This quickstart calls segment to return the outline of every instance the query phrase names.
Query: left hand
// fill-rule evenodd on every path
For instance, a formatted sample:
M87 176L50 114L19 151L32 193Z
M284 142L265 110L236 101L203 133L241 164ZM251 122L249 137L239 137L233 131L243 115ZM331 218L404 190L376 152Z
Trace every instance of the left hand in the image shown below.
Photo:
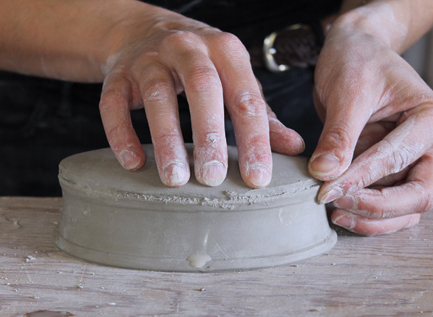
M420 214L433 208L433 92L412 67L387 45L377 38L357 30L334 26L329 33L317 65L316 72L315 102L317 110L325 123L321 138L309 164L310 173L316 178L325 181L319 193L318 200L322 203L334 202L335 208L331 218L333 222L354 232L366 235L374 235L394 232L417 224L420 219Z

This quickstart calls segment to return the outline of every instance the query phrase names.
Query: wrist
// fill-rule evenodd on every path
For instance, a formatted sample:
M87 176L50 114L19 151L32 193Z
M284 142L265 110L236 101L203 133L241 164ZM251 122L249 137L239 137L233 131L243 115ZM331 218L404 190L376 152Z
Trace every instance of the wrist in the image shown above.
M152 5L137 1L130 1L128 6L124 6L121 12L117 14L117 19L112 22L105 37L106 39L104 50L100 50L102 64L101 68L104 76L110 71L116 61L128 50L133 50L149 41L151 41L156 29L162 30L167 30L171 28L181 16L174 12Z
M372 36L378 39L387 46L396 52L401 53L409 46L407 39L409 30L408 25L408 16L403 14L402 2L396 1L383 1L379 2L372 2L366 5L355 8L341 15L333 24L332 29L338 30L349 33L363 33L366 35Z

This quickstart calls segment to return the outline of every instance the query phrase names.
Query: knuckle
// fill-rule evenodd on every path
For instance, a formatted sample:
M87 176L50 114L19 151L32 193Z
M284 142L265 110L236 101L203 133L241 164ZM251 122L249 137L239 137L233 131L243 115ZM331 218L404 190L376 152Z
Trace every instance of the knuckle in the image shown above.
M386 163L384 166L384 173L387 175L391 174L395 174L401 171L405 168L412 163L413 155L412 151L408 148L404 147L399 150L396 150L393 144L386 140L380 140L377 144L376 154L378 158L386 158Z
M155 132L154 135L152 138L152 142L153 144L157 144L160 148L170 148L171 143L172 144L177 144L180 138L179 131L176 130L178 129L173 129L165 130L166 129Z
M330 145L331 146L340 147L344 147L348 146L352 144L352 138L350 134L346 131L351 131L350 127L349 127L345 124L333 127L326 133L324 141Z
M221 142L222 140L221 135L216 131L208 131L208 132L204 134L204 139L206 144L213 145L215 145Z
M254 144L254 147L257 148L268 148L269 146L269 140L268 136L261 134L258 134L250 136L249 141L250 144Z
M389 218L393 216L393 213L389 211L386 207L376 207L365 212L365 217L372 219L380 219Z
M395 174L401 171L408 166L411 162L411 156L412 156L406 149L402 149L399 151L397 151L392 154L392 158L389 162L389 173L394 174Z
M104 113L111 110L113 108L124 103L125 103L126 97L124 93L116 89L108 89L110 90L105 90L101 95L100 103L99 104L99 108L101 113Z
M239 38L233 34L228 32L219 32L217 36L218 41L229 44L232 46L243 46L243 45Z
M250 149L249 153L251 158L254 158L255 161L271 164L272 164L272 161L269 141L269 137L268 137L264 135L258 135L251 137L249 144L250 144ZM268 151L265 149L269 149Z
M216 37L216 42L218 43L218 47L222 48L224 51L228 52L232 52L237 53L235 54L249 59L249 54L247 50L242 42L238 37L231 33L225 32L220 32Z
M200 36L190 31L178 30L173 30L163 39L162 44L168 47L175 47L182 51L189 51L193 48L197 46L198 43L202 42Z
M395 216L387 201L387 199L382 190L379 190L379 194L376 198L375 203L373 204L367 200L367 203L364 199L362 195L358 196L358 200L357 209L363 217L371 219L381 219Z
M126 132L130 129L130 125L127 123L120 123L107 128L106 131L106 135L109 142L116 151L117 147L116 144L123 136L127 134Z
M251 117L266 116L266 106L265 102L261 96L250 92L241 93L237 98L234 103L234 108L233 110L237 115L242 116Z
M204 133L197 135L197 139L196 140L199 147L216 147L225 142L224 138L222 133L216 130L209 130Z
M221 85L219 77L215 69L209 66L205 65L201 65L199 66L195 66L190 70L189 79L189 88L195 92L208 92L220 89Z
M143 87L142 98L144 103L152 101L166 100L167 98L167 93L174 88L172 88L172 83L164 78L160 78L156 77L151 79L145 83Z

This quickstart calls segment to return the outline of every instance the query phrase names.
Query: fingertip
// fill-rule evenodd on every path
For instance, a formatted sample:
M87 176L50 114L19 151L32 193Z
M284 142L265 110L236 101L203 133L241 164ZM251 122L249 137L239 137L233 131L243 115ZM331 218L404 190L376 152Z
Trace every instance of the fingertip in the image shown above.
M196 177L197 181L204 185L213 187L221 184L225 180L227 172L227 167L223 163L216 160L212 160L214 161L207 162L200 166L196 172Z
M134 171L139 169L144 165L145 159L144 152L142 151L138 151L135 149L129 148L125 148L127 149L122 150L117 156L120 163L123 167L125 169L130 171Z
M338 199L334 201L334 205L338 208L341 208L347 210L352 210L356 209L357 203L356 199L354 196L350 195L346 195L346 196L339 198Z
M299 152L295 154L300 154L304 152L306 148L306 145L304 140L301 136L300 139L300 141L301 143L299 147Z
M327 191L325 191L321 190L318 195L318 200L320 204L325 204L333 201L343 196L344 192L342 188L340 187L335 187Z
M357 223L356 218L356 216L350 213L340 210L336 209L331 216L331 219L332 223L336 225L351 231L355 228Z
M295 131L291 129L284 126L277 118L269 117L270 138L270 142L272 150L279 153L289 155L297 155L305 151L305 143L302 137Z
M338 157L333 154L329 153L322 153L313 156L310 161L308 166L310 174L314 177L323 180L329 180L328 178L336 172L340 168L341 161Z
M422 214L411 214L413 215L408 215L408 220L406 224L403 229L406 229L414 227L418 225L421 219Z
M190 175L190 171L189 167L185 164L180 162L174 162L165 167L160 173L160 177L163 184L169 187L177 187L185 185L189 181Z
M244 180L247 185L253 188L261 188L266 187L270 183L272 176L272 168L269 166L263 163L255 163L248 166L246 172L245 178Z
M420 214L411 214L393 218L377 219L373 219L358 215L342 209L336 209L332 212L331 219L332 223L352 232L366 236L373 236L394 233L401 230L411 228L415 226L419 223L421 216Z

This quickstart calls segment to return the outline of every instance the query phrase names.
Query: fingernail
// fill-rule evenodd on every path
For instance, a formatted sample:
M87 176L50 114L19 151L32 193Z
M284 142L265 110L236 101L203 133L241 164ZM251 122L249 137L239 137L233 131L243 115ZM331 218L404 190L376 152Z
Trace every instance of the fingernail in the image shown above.
M353 196L348 195L334 201L333 203L336 207L348 210L353 210L355 207L355 200Z
M250 165L250 166L247 171L247 176L252 184L257 187L264 187L268 185L270 183L272 175L271 174L271 169L266 165L262 163L257 163Z
M141 159L135 151L133 150L128 149L121 152L120 156L122 165L125 169L129 170L133 170L139 166L141 162Z
M172 163L167 166L164 170L162 174L162 180L165 185L174 187L181 186L187 183L189 179L190 176L190 172L188 166L184 164L180 163Z
M305 141L302 139L301 138L302 144L301 152L300 153L304 152L306 147Z
M200 169L199 175L198 177L198 181L208 186L217 186L221 184L224 180L226 176L227 170L223 164L221 162L217 161L211 161L204 164L203 165Z
M340 160L335 156L331 154L324 154L317 156L310 164L310 169L313 173L318 174L328 174L332 172L338 168L340 164Z
M343 191L342 188L338 187L337 187L318 197L319 203L324 204L328 203L334 200L339 198L343 195Z
M352 217L345 215L343 215L333 220L333 223L346 229L351 230L356 226L356 220Z

